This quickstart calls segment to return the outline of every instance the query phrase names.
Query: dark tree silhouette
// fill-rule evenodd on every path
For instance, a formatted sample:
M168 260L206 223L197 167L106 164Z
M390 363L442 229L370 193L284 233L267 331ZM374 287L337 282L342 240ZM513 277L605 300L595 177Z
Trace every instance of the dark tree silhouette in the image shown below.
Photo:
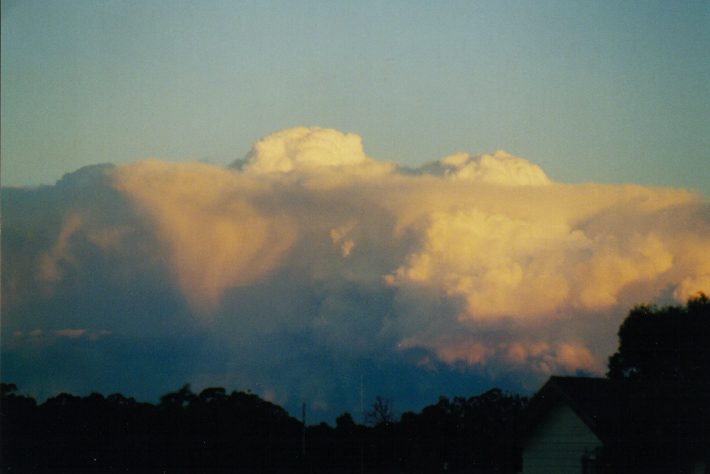
M700 293L685 304L661 307L645 305L633 307L619 329L619 348L609 359L607 377L612 380L624 407L624 412L633 423L625 423L626 429L621 442L605 447L602 455L610 465L637 466L637 470L624 469L624 472L679 472L677 464L679 459L693 458L700 459L710 453L710 411L707 404L710 399L710 300L704 293Z
M0 383L0 396L4 397L9 396L13 394L17 391L17 387L16 384L10 383Z
M195 399L195 394L191 390L190 384L185 384L180 390L163 395L160 400L160 406L172 408L183 408L190 404Z
M366 418L369 423L375 426L382 425L389 425L395 421L395 414L392 407L392 400L377 396L370 410L366 414Z
M341 432L351 434L354 430L356 425L353 418L351 414L346 412L336 418L336 429Z
M622 379L642 381L662 380L666 382L699 383L710 383L710 300L705 294L701 293L696 297L689 299L686 306L670 306L660 307L644 305L635 307L631 310L618 331L619 349L609 359L607 376L612 379Z
M405 460L405 466L409 472L439 472L443 470L456 471L474 467L481 470L495 468L495 472L515 472L520 466L520 452L518 440L518 425L522 411L527 402L527 398L507 394L498 389L492 389L482 394L471 398L455 397L451 400L445 397L440 397L438 403L425 407L420 414L403 413L399 428L404 434L404 452L409 453Z
M303 451L303 425L280 407L249 393L233 391L229 394L221 387L207 388L195 395L187 385L162 397L159 405L140 402L116 392L106 397L95 392L85 397L62 393L39 405L30 397L18 395L15 384L1 384L0 390L0 470L7 472L172 472L318 473L401 472L423 473L476 468L505 473L514 471L518 456L515 425L525 400L494 389L476 397L447 399L442 397L437 404L424 408L421 414L405 413L399 422L395 419L391 401L378 396L372 407L372 426L357 424L348 412L336 418L336 428L323 423L306 428L306 452Z

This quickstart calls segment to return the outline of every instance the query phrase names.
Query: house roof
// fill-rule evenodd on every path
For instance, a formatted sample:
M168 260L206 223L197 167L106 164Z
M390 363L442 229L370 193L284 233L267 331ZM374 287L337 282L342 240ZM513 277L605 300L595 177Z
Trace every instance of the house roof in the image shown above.
M606 443L617 437L622 426L618 426L623 418L629 415L625 413L626 397L621 397L622 390L618 383L607 379L583 377L564 377L552 376L532 399L526 413L525 436L529 435L544 417L550 409L561 403L568 405L575 413L590 429L601 440Z
M706 449L710 444L710 392L708 385L685 385L627 381L585 377L566 377L552 376L531 400L526 412L523 436L528 438L551 409L563 403L570 407L575 413L606 446L627 446L631 443L649 445L684 439L690 440L688 449Z

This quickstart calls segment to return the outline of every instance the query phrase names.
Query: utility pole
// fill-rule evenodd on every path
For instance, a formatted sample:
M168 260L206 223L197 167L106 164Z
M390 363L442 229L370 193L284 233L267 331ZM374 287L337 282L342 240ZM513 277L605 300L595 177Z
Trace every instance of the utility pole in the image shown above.
M360 407L362 424L363 428L360 442L361 446L360 455L360 474L364 474L364 460L365 440L364 431L366 420L364 409L364 383L362 374L361 373L360 394Z
M360 403L361 419L364 426L365 423L364 402L364 386L363 377L361 374L360 393Z
M306 453L306 404L304 401L302 404L302 421L303 427L302 432L301 455L303 460L305 461Z

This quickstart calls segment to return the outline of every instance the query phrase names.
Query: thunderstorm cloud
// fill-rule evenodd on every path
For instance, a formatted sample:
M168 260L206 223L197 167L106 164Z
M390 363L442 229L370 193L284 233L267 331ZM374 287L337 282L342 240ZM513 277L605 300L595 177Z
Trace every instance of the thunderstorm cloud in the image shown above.
M248 386L284 404L306 399L325 412L339 404L350 407L361 373L379 368L382 381L397 373L401 384L423 384L416 389L434 396L448 374L468 374L490 384L508 380L511 389L529 388L551 373L601 372L616 343L615 333L627 310L636 303L683 301L698 291L710 292L710 204L687 190L630 185L566 184L552 181L539 166L503 151L475 156L461 152L412 170L366 156L359 136L319 127L282 130L258 141L244 159L227 166L147 160L119 166L105 165L85 168L66 176L54 186L3 189L3 351L9 372L37 391L113 384L126 378L157 373L155 390L174 389L179 377L194 383ZM38 361L58 354L85 366L98 354L82 384L70 365Z

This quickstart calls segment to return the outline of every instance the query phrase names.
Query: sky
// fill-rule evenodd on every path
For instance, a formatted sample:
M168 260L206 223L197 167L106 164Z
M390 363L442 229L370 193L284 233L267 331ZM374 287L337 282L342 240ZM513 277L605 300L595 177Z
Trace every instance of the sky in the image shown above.
M708 195L710 188L702 170L710 148L710 8L705 1L555 2L382 2L80 1L61 2L12 0L2 2L2 180L5 185L52 184L66 173L95 162L123 163L151 157L174 161L202 160L225 164L245 155L254 141L277 130L298 126L322 126L362 135L368 155L382 160L417 166L457 151L481 153L503 149L541 165L553 178L569 182L634 183L692 188Z
M393 399L396 410L417 409L443 395L474 395L494 386L530 394L551 374L602 374L624 314L637 303L681 303L697 291L710 292L710 179L706 171L710 150L710 6L705 2L336 2L22 1L2 1L1 65L2 301L2 378L41 398L59 393L119 392L151 401L185 383L250 390L295 412L305 400L315 418L330 421L344 411L359 411L361 384L368 400L380 395Z

